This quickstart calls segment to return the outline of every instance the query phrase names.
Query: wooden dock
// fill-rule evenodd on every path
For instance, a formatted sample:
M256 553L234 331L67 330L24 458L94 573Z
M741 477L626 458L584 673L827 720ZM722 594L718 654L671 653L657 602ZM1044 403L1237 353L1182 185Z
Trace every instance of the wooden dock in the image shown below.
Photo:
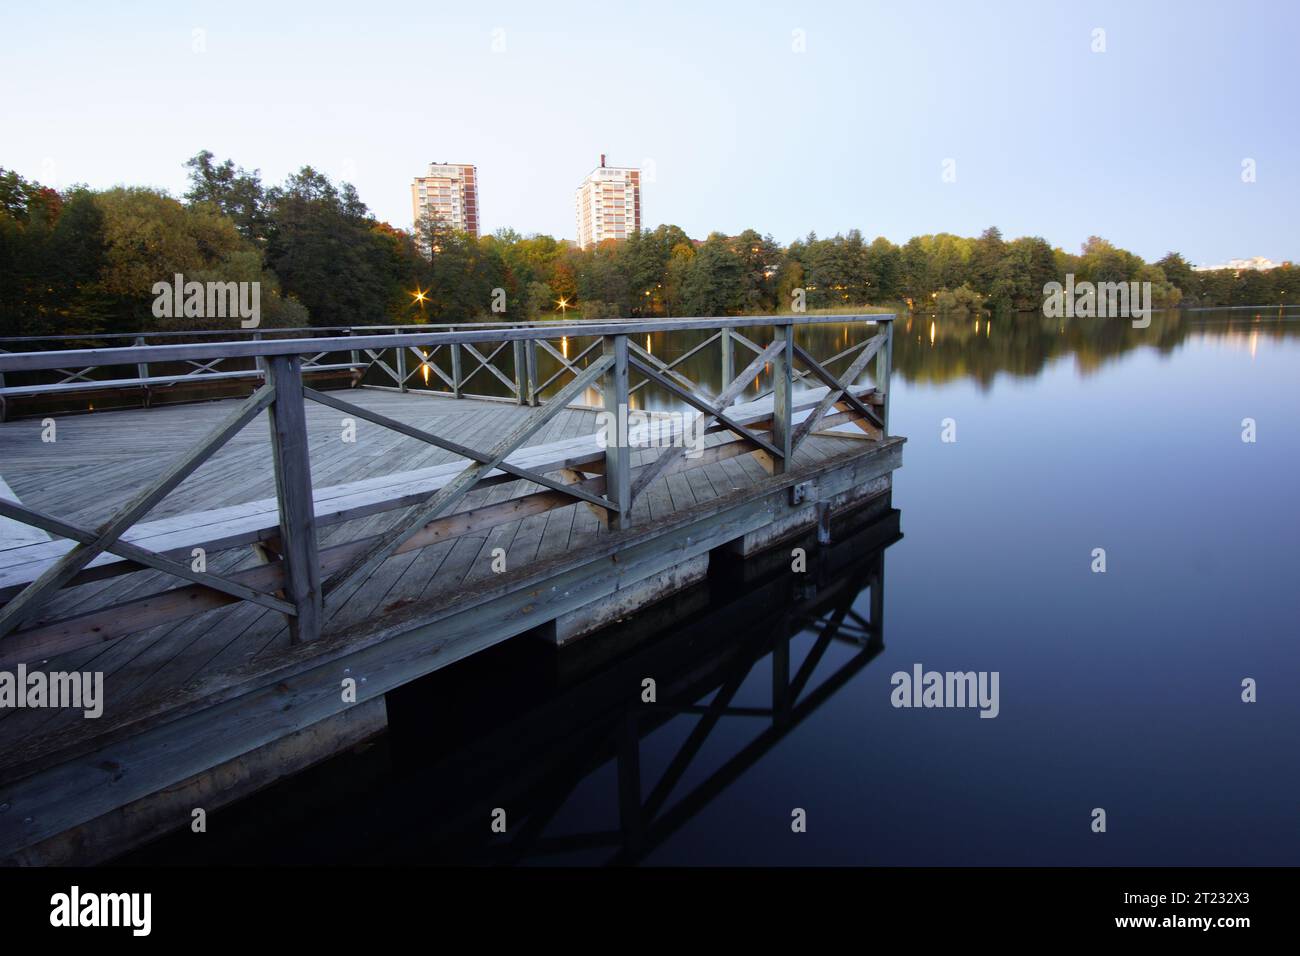
M29 373L49 369L254 359L258 369L247 398L59 417L50 441L47 418L9 421L0 430L0 669L103 674L103 715L91 720L72 708L0 709L0 859L13 863L94 862L189 823L193 808L214 809L378 733L386 726L385 694L485 648L524 633L559 644L576 640L703 579L718 553L752 556L888 493L904 440L887 435L890 317L794 317L553 326L514 326L335 339L280 339L0 355L0 373ZM324 367L367 361L398 372L398 390L417 364L442 348L467 350L484 369L498 353L513 359L499 377L515 383L511 402L462 398L464 377L449 382L448 397L372 388L320 391L303 384L302 358ZM652 326L657 331L713 329L726 388L713 395L628 341ZM601 430L644 381L666 390L697 418L664 415L603 442ZM815 360L795 342L799 324L858 321L877 333L831 359ZM565 365L550 396L536 377L534 350L560 338L595 343ZM742 387L761 375L771 382L765 394L741 403ZM703 448L689 450L683 438L691 424L704 428ZM875 385L855 384L874 358ZM595 390L600 408L578 404Z

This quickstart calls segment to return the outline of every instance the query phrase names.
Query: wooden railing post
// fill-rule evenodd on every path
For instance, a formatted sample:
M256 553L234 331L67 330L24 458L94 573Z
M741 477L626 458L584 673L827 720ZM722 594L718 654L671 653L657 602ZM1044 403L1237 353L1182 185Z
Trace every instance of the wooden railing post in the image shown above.
M356 349L352 349L350 352L350 361L354 366L360 364L360 352ZM347 336L350 338L356 333L350 328L347 331Z
M720 331L721 363L721 384L720 389L725 389L733 380L735 376L734 363L734 343L729 326L723 326Z
M453 397L459 400L462 396L462 351L460 343L455 342L450 345L451 353L451 366ZM448 331L455 332L453 328Z
M537 340L530 338L525 343L527 376L528 380L528 393L529 397L528 404L535 407L540 404L540 396L538 388Z
M894 322L890 320L883 323L885 327L885 343L877 354L875 376L877 390L883 394L883 404L881 408L881 422L883 423L882 438L888 436L889 422L889 407L890 379L892 372L892 351Z
M609 528L613 530L629 527L631 502L631 459L627 433L629 373L629 355L627 335L604 336L602 343L602 354L613 357L614 362L604 375L604 404L606 445L605 452L606 497L618 507L618 512L610 512Z
M516 403L520 405L530 404L528 395L529 383L526 364L524 341L516 338L513 342L514 378L516 394Z
M265 359L268 378L274 389L274 402L268 407L279 517L280 549L284 566L284 596L294 606L297 614L289 619L290 635L292 643L306 642L319 637L323 622L322 595L300 358L296 356L270 356Z
M401 344L396 351L396 373L400 391L407 392L407 346Z
M794 325L790 320L775 329L775 341L782 343L783 347L774 357L772 363L773 387L773 426L771 434L771 442L783 455L773 462L773 474L782 474L789 469L792 450L792 413Z
M141 380L149 378L149 364L146 362L137 363L137 375ZM145 340L144 336L137 336L134 341L134 345L142 348L145 344Z

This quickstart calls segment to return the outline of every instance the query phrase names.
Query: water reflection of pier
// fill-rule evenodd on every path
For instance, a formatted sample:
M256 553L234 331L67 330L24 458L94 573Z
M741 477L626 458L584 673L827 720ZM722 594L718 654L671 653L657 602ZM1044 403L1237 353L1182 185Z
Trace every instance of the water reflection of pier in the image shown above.
M885 496L850 514L832 529L832 544L819 549L814 538L790 544L808 549L808 572L791 574L789 548L775 549L770 556L723 567L706 582L625 623L558 653L538 642L514 642L389 695L390 730L384 768L370 783L350 771L344 788L357 796L315 811L308 834L287 837L297 849L311 844L330 858L400 862L638 862L662 844L857 675L883 648L884 550L900 538L899 515ZM695 721L661 773L649 774L642 758L646 739L670 721ZM560 820L581 786L609 811L609 825L571 831ZM756 733L738 750L717 729L731 720L753 722ZM700 753L710 744L731 754L701 780ZM268 797L288 805L282 822L291 828L302 819L299 797L282 793ZM764 707L736 704L742 685L751 697L756 681L767 684ZM838 642L854 650L849 660L830 668L829 649ZM496 807L506 810L508 829L494 835L489 824ZM657 702L642 702L642 680L656 679ZM296 784L319 800L322 783L319 777ZM258 808L258 827L277 831L281 825ZM501 691L503 669L511 676Z
M687 594L662 611L664 630L603 666L591 661L589 672L559 676L569 687L535 709L529 707L467 750L415 772L433 788L449 779L479 778L463 793L468 800L454 822L438 812L441 834L461 845L456 856L484 862L559 861L574 851L599 851L598 860L620 864L641 860L678 830L859 673L883 649L884 550L900 537L897 512L882 498L832 533L833 544L818 550L814 541L802 541L810 558L806 575L791 574L789 549L775 549L763 568L751 562L730 567L709 582L706 593ZM611 762L615 769L609 800L618 807L616 829L556 833L551 825L578 786ZM735 719L758 723L757 735L694 786L686 787L687 774L721 723ZM694 719L694 725L661 774L647 775L641 759L643 738L675 719ZM761 670L771 670L766 706L736 706L737 692ZM486 821L497 806L508 811L508 833L488 841ZM819 669L833 643L851 645L854 655L833 670ZM655 678L656 703L642 702L642 679ZM814 639L804 654L791 647L802 634ZM409 844L417 856L428 846L421 836ZM454 836L468 830L481 836L466 843ZM439 714L459 705L442 697ZM625 628L624 641L637 642L636 629ZM606 635L616 645L620 634Z

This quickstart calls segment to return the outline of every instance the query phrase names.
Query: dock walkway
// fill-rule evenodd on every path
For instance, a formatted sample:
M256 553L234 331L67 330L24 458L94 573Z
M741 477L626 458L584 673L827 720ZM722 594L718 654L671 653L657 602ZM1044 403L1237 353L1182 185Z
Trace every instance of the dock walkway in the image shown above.
M0 640L0 668L103 674L103 716L90 720L73 708L0 708L0 861L81 862L103 858L187 822L191 807L223 804L383 729L385 692L525 631L564 644L704 578L718 548L749 555L889 490L903 442L872 426L888 392L851 383L882 343L863 349L843 382L822 373L783 387L778 343L756 352L754 363L778 361L773 394L739 405L732 395L685 398L708 417L704 452L697 457L661 447L599 445L599 411L572 403L597 372L607 373L606 407L628 402L626 354L607 344L604 365L574 375L552 408L359 387L297 398L302 449L286 439L285 393L243 415L242 425L176 481L176 458L263 393L284 386L289 359L269 356L281 373L247 399L59 417L52 442L39 418L0 423L0 477L10 534L0 545L0 613L12 612ZM146 505L111 542L79 561L80 550L99 543L144 492ZM306 502L290 507L295 462L305 467ZM62 571L66 578L29 611L21 603ZM179 583L174 568L203 543L202 561ZM57 533L34 537L32 523L80 537L80 546ZM644 368L676 385L671 367ZM294 521L312 530L304 549Z

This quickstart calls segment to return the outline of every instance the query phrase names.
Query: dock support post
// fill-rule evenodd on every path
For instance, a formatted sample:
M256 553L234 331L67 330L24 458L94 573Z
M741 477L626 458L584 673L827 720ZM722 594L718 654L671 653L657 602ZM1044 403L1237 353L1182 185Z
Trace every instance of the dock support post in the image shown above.
M782 350L775 355L772 362L773 386L773 428L771 434L771 442L783 454L773 462L773 472L779 475L789 470L792 451L792 422L793 358L794 326L789 322L776 328L776 341L784 343Z
M529 338L525 343L527 376L528 384L529 405L534 407L540 405L540 395L537 389L538 382L537 357L537 341Z
M735 378L734 361L734 344L730 328L724 325L720 331L721 365L721 386L724 390ZM728 402L728 406L735 402Z
M451 352L451 366L453 397L457 399L462 398L462 353L460 343L454 343L450 346ZM455 332L454 327L450 331Z
M513 343L514 377L516 396L516 404L521 405L530 404L528 395L529 385L526 364L524 341L516 338Z
M356 349L352 349L350 352L350 363L355 366L360 364L360 352ZM349 328L346 335L350 338L355 335L353 329Z
M397 347L396 352L396 364L398 383L399 388L401 392L407 392L407 346L403 345Z
M266 357L267 373L275 391L274 402L268 407L279 517L281 552L284 565L284 598L294 605L297 614L289 618L290 638L293 643L307 642L320 636L323 618L322 597L300 359L293 355Z
M877 354L875 374L877 390L883 394L883 404L881 408L881 419L883 426L881 438L887 437L889 430L889 409L890 379L892 372L892 353L894 324L892 320L885 322L885 343Z
M627 431L629 376L629 357L628 340L626 334L603 337L602 349L603 355L612 356L614 361L604 375L604 413L606 417L606 441L605 454L606 476L606 497L620 509L610 512L609 525L611 531L626 528L630 525L631 489L631 470Z

